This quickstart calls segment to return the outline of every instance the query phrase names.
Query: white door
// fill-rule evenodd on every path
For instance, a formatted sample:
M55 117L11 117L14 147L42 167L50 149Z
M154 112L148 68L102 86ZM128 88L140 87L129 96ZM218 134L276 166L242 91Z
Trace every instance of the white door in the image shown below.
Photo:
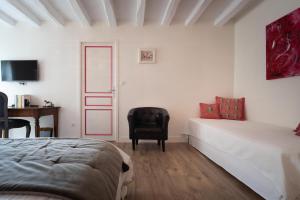
M81 43L81 53L82 57L81 62L82 69L81 86L81 133L82 137L96 138L106 140L117 140L117 134L117 84L116 76L117 78L116 55L116 43L100 43Z

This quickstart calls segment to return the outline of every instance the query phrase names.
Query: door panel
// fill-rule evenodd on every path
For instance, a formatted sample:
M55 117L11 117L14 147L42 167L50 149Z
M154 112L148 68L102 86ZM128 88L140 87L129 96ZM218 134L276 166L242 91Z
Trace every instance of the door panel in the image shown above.
M82 62L81 101L81 133L82 137L86 137L97 138L105 140L116 140L117 136L117 93L116 67L115 63L116 53L116 47L115 43L81 43Z
M108 93L112 92L112 46L85 46L85 71L86 75L85 80L86 80L85 87L85 92L88 93Z
M85 134L88 135L108 136L112 136L113 135L112 130L112 110L110 109L86 109L85 112L86 120L85 124L86 122L85 128L86 126Z
M88 106L112 106L112 97L110 96L85 96L85 105Z

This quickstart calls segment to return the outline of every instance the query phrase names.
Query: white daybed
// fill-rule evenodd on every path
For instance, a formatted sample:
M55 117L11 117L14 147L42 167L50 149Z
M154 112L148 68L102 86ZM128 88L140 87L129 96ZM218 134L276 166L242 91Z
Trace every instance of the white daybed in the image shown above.
M264 198L271 200L288 199L300 199L300 137L294 135L292 129L262 123L246 121L219 120L194 118L189 120L189 143L205 155L241 181L247 185Z

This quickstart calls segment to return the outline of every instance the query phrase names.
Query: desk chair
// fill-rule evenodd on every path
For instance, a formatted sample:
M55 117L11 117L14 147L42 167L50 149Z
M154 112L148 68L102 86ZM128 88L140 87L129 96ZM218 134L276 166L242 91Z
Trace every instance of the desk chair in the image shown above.
M26 138L29 138L31 130L30 122L26 120L22 119L9 119L8 116L8 111L7 107L8 101L7 95L1 92L0 93L0 131L1 129L0 136L1 139L2 135L2 130L4 130L4 138L8 138L9 136L9 129L17 128L26 127Z
M53 128L49 127L42 127L44 128L40 128L40 137L49 137L53 137ZM50 135L49 136L45 136L45 134L45 133L49 133L47 134L46 135Z

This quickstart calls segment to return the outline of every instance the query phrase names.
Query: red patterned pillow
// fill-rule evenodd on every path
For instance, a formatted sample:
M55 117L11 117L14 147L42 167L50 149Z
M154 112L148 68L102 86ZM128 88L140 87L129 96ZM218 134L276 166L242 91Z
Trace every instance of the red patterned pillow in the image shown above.
M294 135L300 136L300 122L297 127L294 131L295 132L297 133Z
M245 102L245 98L225 98L216 96L216 103L219 105L220 117L224 119L239 120L245 120L245 107L244 109Z
M294 131L295 132L299 132L300 130L300 122Z
M220 119L219 106L216 104L210 104L200 103L200 118L213 119Z

